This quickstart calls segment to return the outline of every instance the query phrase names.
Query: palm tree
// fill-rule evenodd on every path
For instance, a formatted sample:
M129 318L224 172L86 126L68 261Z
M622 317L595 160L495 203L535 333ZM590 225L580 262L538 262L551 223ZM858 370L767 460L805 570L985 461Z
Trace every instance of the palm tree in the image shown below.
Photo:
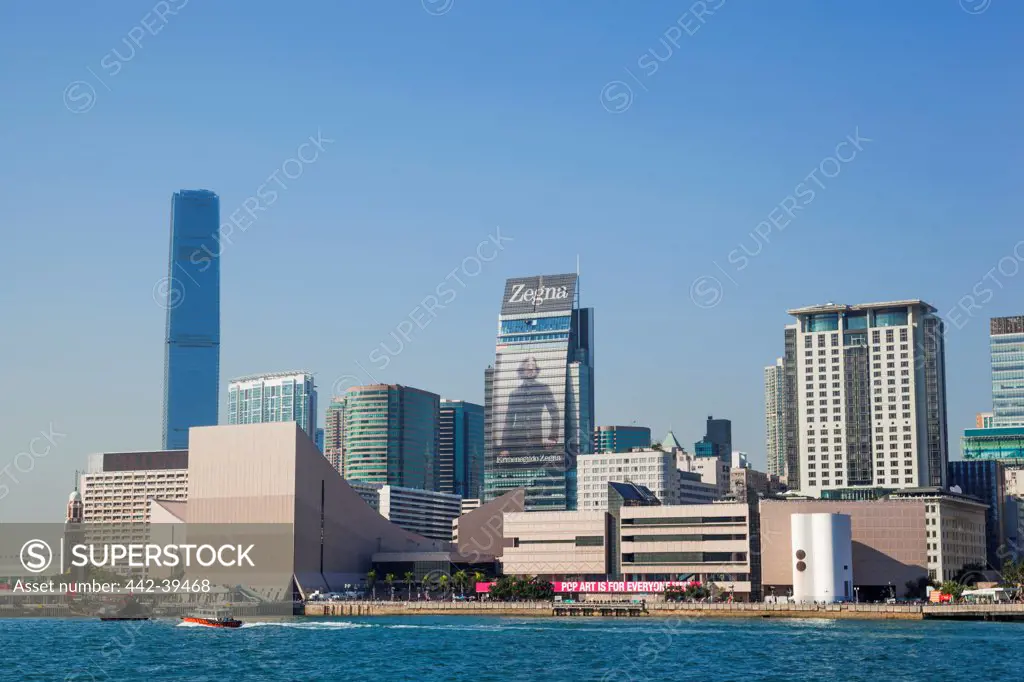
M474 571L472 575L474 586L474 593L475 591L475 584L479 583L484 582L486 578L483 572L478 571ZM480 595L477 595L478 600Z
M376 588L377 572L372 569L368 571L366 578L368 586L372 589L373 599L376 600Z
M387 573L385 577L385 582L389 587L390 591L390 595L392 602L394 599L394 584L396 577L393 573Z
M407 571L404 575L404 581L407 587L407 599L411 602L411 588L415 581L415 574L411 571Z
M949 595L954 603L958 602L964 590L964 585L953 580L947 580L942 583L940 587L942 594Z
M438 584L441 589L442 593L442 599L445 599L448 586L450 582L450 577L446 574L442 574L438 579Z
M454 574L453 579L454 583L460 588L460 593L462 597L465 597L465 588L469 580L469 576L465 570L459 570Z

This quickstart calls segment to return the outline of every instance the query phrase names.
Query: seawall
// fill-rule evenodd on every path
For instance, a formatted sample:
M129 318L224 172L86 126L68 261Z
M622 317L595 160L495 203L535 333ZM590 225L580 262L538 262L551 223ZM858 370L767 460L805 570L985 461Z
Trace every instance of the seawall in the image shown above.
M646 616L672 618L811 618L873 620L914 620L937 619L1024 621L1024 604L964 605L798 604L737 603L729 604L703 604L648 602ZM447 615L521 617L552 617L554 605L550 602L405 602L367 601L360 602L309 603L304 606L305 616L380 616Z

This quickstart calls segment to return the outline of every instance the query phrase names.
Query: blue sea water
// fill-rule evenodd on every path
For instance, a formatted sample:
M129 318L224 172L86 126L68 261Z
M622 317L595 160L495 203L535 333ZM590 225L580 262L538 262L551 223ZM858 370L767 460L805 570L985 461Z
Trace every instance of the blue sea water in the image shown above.
M11 619L0 621L0 680L78 680L299 681L435 682L444 680L557 682L580 681L819 681L823 680L887 682L1017 679L1024 668L1024 624L968 622L889 622L812 620L514 619L462 617L406 617L396 618L287 619L249 623L235 631L185 626L174 621L108 622L85 620Z

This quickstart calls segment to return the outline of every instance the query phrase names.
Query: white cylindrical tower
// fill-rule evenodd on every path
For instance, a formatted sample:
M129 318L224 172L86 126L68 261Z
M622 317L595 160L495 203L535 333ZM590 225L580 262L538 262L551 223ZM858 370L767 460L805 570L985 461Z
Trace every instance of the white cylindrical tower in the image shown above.
M846 601L853 598L852 554L852 535L851 518L845 514L814 513L810 514L795 514L791 515L793 583L793 597L796 602L825 602Z

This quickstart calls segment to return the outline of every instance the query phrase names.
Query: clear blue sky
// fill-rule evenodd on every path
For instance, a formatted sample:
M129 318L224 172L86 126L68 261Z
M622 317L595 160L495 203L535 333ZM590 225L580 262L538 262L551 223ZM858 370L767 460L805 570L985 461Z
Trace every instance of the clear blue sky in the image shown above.
M1021 312L1024 277L1012 249L1021 238L1022 4L1011 0L863 1L854 3L726 1L700 24L681 2L424 1L398 1L296 3L121 0L90 3L37 1L4 4L0 16L4 124L0 129L0 207L4 377L9 389L0 393L0 468L11 464L42 429L67 434L15 484L0 505L0 520L49 520L60 517L74 474L91 452L159 446L165 313L152 294L166 271L170 194L178 188L208 188L220 193L225 220L317 130L334 141L222 253L222 382L245 373L301 368L316 371L324 405L337 378L370 369L374 377L480 402L483 369L491 361L502 282L508 276L572 271L581 256L583 304L596 307L598 423L647 423L660 437L670 424L685 443L699 439L707 414L734 419L734 444L764 466L762 368L780 354L787 308L820 303L922 298L946 313L1006 256L994 290L948 336L950 451L957 456L960 431L990 405L986 319ZM511 242L466 285L382 372L367 357L498 225ZM742 270L729 259L735 249L757 250L755 229L846 137L857 130L870 140Z

